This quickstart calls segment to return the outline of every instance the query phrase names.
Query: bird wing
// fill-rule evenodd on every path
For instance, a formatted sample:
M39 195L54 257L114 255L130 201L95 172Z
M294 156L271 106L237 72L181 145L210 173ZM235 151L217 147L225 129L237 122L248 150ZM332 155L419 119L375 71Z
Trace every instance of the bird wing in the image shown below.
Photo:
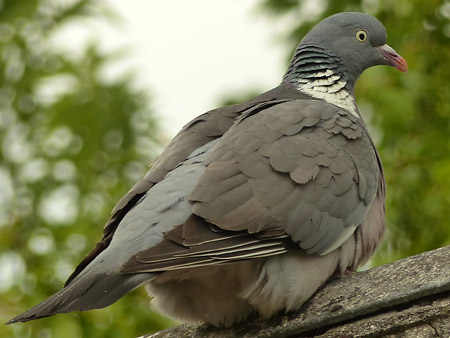
M122 268L122 272L138 272L161 271L229 262L238 260L278 254L301 247L309 253L325 254L342 245L365 219L377 192L381 173L376 152L361 118L323 101L305 99L285 101L258 111L247 111L214 146L204 164L206 168L188 197L193 204L191 217L183 224L166 233L162 242L133 256Z
M186 160L193 151L222 136L233 124L236 118L245 112L255 112L275 104L289 100L308 97L293 89L281 85L242 104L232 105L212 110L199 116L188 123L182 129L168 145L151 167L142 180L135 184L130 190L117 204L112 211L111 217L105 225L102 238L91 251L80 263L66 281L65 286L69 285L72 280L91 262L103 251L107 248L116 232L118 226L125 216L152 187L159 182L180 163Z

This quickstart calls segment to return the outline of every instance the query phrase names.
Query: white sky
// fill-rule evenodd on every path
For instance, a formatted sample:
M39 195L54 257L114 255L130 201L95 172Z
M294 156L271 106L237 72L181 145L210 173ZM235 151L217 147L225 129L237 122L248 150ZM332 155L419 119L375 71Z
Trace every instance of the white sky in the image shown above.
M157 116L161 117L162 126L170 138L189 120L217 106L226 95L254 89L264 91L272 88L279 83L284 72L285 51L283 44L276 41L275 23L256 11L258 0L229 0L225 1L195 0L148 1L136 0L106 0L125 21L114 27L98 20L88 25L88 37L99 36L101 47L109 51L125 46L128 52L126 59L109 72L120 72L126 69L137 69L137 85L149 92L153 99L152 104ZM64 32L64 39L74 45L81 39L85 39L86 35L77 30L73 32Z

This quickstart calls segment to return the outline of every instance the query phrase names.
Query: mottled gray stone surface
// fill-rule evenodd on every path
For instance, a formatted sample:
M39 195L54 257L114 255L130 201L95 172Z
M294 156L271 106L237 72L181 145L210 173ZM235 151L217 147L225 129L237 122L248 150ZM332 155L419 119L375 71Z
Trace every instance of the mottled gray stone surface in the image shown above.
M212 337L216 338L249 337L271 338L292 337L407 337L450 337L450 246L448 246L362 272L344 276L329 282L306 303L301 310L269 319L255 319L229 329L218 329L206 326L182 325L152 334L144 337L166 338L173 337Z

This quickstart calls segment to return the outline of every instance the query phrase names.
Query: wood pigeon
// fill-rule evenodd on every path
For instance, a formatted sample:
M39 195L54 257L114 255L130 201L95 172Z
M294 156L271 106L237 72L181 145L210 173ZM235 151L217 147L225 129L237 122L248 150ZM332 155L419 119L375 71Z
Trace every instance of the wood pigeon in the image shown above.
M61 290L9 322L27 321L62 313L102 308L112 304L131 290L144 284L157 307L167 315L183 321L229 327L253 314L268 317L278 312L298 309L322 285L334 275L354 270L371 256L379 243L385 228L385 184L381 162L354 98L354 85L363 70L376 65L389 65L406 72L407 62L386 43L386 29L376 18L362 13L346 12L329 17L317 24L301 41L279 86L246 102L209 111L188 123L168 145L145 176L117 204L104 230L102 239L79 265Z

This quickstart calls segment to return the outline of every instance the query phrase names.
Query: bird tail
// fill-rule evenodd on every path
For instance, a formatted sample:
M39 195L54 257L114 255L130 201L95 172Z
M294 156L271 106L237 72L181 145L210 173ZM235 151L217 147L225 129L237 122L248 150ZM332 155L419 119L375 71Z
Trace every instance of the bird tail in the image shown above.
M122 274L118 273L108 274L97 274L87 273L82 277L73 281L68 285L42 302L7 322L6 324L12 324L18 322L24 322L36 319L52 316L56 314L77 311L83 311L102 308L107 306L113 303L130 291L142 284L149 279L149 274Z

